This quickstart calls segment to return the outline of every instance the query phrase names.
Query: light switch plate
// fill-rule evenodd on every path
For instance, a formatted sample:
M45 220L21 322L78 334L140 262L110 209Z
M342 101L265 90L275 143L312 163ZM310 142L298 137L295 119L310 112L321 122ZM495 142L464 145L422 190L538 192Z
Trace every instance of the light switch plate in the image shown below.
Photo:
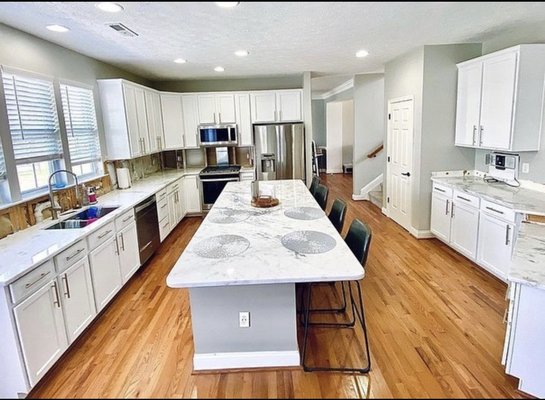
M529 173L529 163L522 163L522 172L525 173Z

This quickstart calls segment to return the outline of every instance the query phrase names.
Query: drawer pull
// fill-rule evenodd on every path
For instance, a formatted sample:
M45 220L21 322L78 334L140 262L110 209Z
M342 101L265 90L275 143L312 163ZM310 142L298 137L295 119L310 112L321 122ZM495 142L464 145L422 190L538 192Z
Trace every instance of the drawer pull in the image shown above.
M163 225L163 229L166 229L169 224L169 222L165 223L165 225Z
M447 192L446 191L440 188L436 187L434 189L443 193Z
M503 211L497 210L493 208L487 206L486 209L492 211L503 215L504 213Z
M505 244L507 247L510 243L510 227L511 229L510 225L507 225L506 228L506 239Z
M109 230L107 231L101 235L97 237L99 238L97 239L101 239L108 235L108 234L112 232L112 230Z
M122 223L124 223L130 220L133 216L131 215L125 219L122 220Z
M78 249L75 253L71 255L66 257L66 261L70 261L71 259L75 257L80 253L86 249L82 248L80 249Z
M161 209L165 208L168 204L169 203L165 203L164 205L159 208Z
M461 196L457 195L457 199L458 198L467 202L471 202L471 200Z
M53 287L55 291L55 297L54 304L59 308L61 307L60 302L58 290L57 286L57 282L55 281L54 280L52 288Z
M50 271L49 271L45 273L41 273L40 277L33 282L24 285L27 290L29 288L40 281L41 280L46 276L52 272Z

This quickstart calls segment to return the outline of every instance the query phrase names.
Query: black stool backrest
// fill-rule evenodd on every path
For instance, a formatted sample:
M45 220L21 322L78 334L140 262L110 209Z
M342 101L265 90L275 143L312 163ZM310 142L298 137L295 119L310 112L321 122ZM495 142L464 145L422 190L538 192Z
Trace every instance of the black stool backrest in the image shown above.
M312 195L314 196L318 187L318 186L320 183L320 178L317 176L313 176L311 185L309 189Z
M325 210L327 203L328 194L328 190L327 186L320 184L319 184L314 195L315 198L318 203L323 210L325 211Z
M356 257L364 267L366 263L367 259L372 236L371 228L366 224L357 219L354 219L350 226L347 234L345 238L346 243Z
M335 199L329 214L328 217L339 233L342 231L346 214L347 205L343 200L339 199Z

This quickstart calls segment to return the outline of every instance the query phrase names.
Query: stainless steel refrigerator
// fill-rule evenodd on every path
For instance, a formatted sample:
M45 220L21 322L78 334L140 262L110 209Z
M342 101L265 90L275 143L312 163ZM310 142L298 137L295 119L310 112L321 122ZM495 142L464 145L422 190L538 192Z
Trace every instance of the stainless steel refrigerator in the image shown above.
M305 179L306 168L305 167L305 136L303 123L280 123L278 124L254 125L254 130L255 158L258 180Z

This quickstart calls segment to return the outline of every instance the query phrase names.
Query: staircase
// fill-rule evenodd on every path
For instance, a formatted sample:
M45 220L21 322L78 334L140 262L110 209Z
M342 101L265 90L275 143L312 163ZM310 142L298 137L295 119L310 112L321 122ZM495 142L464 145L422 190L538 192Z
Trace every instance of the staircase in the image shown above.
M368 197L369 195L369 201L378 207L382 210L383 206L383 193L382 184L378 185L373 191L369 192Z

